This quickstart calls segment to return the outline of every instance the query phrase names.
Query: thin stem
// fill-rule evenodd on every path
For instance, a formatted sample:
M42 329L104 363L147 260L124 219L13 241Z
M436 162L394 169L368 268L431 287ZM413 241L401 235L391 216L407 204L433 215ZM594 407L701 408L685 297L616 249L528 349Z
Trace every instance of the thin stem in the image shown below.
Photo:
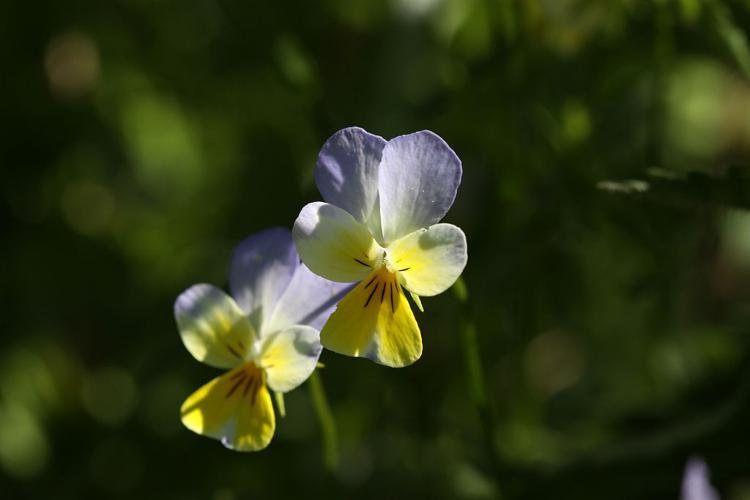
M338 439L335 421L327 400L322 381L316 369L310 377L308 385L321 429L323 444L323 460L327 470L332 473L336 470L338 463Z
M498 461L495 443L495 436L494 421L486 390L486 386L480 354L476 328L473 322L467 287L463 279L459 278L453 287L453 292L462 306L461 342L463 350L466 380L471 398L477 410L484 437L487 453L492 467L497 471Z
M286 417L284 394L280 392L274 392L275 397L278 410L279 414L282 418Z
M504 0L499 3L501 26L506 43L511 43L515 41L518 29L517 28L517 16L515 4L515 0Z
M731 10L721 0L707 0L706 4L708 6L714 22L715 28L746 78L750 79L750 49L747 38L744 32L737 24L733 18Z
M470 393L473 400L478 408L483 408L487 406L487 400L482 366L477 339L477 332L474 324L469 321L465 321L461 328L461 338L463 345L466 375Z

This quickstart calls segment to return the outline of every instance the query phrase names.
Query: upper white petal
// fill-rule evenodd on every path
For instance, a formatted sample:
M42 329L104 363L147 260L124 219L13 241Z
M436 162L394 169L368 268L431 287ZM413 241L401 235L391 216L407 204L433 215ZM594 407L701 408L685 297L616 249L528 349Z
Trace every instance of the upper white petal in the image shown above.
M355 220L347 211L330 204L319 202L315 202L304 206L294 224L293 235L295 244L302 260L312 272L332 281L351 282L360 280L367 275L376 258L380 255L382 249L373 238L367 227Z

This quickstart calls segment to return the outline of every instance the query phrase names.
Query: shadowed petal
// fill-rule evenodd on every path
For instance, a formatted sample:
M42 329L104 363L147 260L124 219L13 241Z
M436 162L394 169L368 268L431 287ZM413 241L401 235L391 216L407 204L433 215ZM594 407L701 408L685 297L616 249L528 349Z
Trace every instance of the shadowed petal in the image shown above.
M297 325L276 333L266 341L259 359L262 367L266 370L268 386L274 391L287 392L297 387L309 377L315 368L322 349L319 340L319 333L316 329L306 326Z
M254 451L264 449L270 442L275 430L275 417L270 395L263 381L263 373L252 365L245 365L212 380L188 397L181 407L182 423L193 432L220 440L226 447L239 451Z
M389 141L384 148L379 173L379 188L381 219L384 242L390 243L420 228L425 228L438 222L443 218L453 203L462 175L461 162L449 146L437 135L429 131L422 131L411 134L397 137Z
M378 172L382 151L386 143L383 138L369 133L358 127L350 127L338 131L327 140L320 152L314 173L315 181L325 201L346 210L359 222L368 226L377 240L380 236L380 217L378 201Z
M373 238L367 228L356 220L345 210L330 204L314 201L303 208L294 224L293 233L295 244L302 260L312 272L327 279L340 282L351 282L361 280L371 269L374 261L382 250Z
M466 239L463 231L454 225L442 223L434 225L426 229L420 229L394 242L389 248L389 254L400 271L400 276L405 287L412 292L422 296L431 296L441 293L451 286L461 274L467 262L467 254Z
M175 302L174 312L180 334L185 347L197 360L218 368L231 368L243 361L250 351L256 339L255 330L233 299L216 287L206 284L197 284L182 293Z
M305 265L301 264L297 269L285 292L280 299L266 328L271 332L279 331L294 325L308 325L319 331L334 309L338 301L342 299L348 290L352 288L354 284L329 281L311 272Z
M272 228L250 236L238 245L231 260L229 281L230 289L238 304L250 317L251 321L260 334L264 334L263 322L268 320L278 300L288 285L299 263L290 231L284 228Z

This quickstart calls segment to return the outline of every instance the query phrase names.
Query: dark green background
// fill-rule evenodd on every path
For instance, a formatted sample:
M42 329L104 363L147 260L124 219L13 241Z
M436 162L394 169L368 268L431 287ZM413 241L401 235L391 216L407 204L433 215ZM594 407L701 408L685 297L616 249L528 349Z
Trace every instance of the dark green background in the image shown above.
M750 499L750 336L750 217L739 209L750 205L750 57L746 43L750 2L601 0L369 0L290 2L139 0L10 1L0 2L0 218L3 228L0 250L0 490L2 498L343 498L678 499L683 465L692 454L705 456L724 499ZM225 286L229 252L243 237L272 225L290 226L304 202L320 199L311 177L317 152L330 133L354 124L387 138L427 128L441 135L464 161L463 183L447 220L464 228L469 242L468 310L450 293L424 300L425 314L417 313L426 347L420 362L399 371L324 352L322 376L337 424L341 461L335 473L325 472L318 424L307 385L290 394L271 447L258 454L238 454L182 428L177 411L183 398L218 372L193 360L181 344L172 315L172 302L183 289L200 281ZM462 337L475 327L490 406L479 411L468 387Z

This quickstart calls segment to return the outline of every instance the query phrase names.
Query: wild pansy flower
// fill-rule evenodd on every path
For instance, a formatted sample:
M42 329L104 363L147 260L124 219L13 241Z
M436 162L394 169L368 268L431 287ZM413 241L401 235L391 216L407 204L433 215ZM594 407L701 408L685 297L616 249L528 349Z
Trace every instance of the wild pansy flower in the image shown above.
M691 457L686 465L682 485L681 500L719 500L720 498L717 492L710 483L708 467L703 459L699 457Z
M300 263L289 230L278 228L259 233L245 240L237 247L231 261L229 283L233 298L218 288L207 284L194 285L180 295L175 304L175 316L183 343L189 352L198 360L211 366L230 370L194 392L181 406L182 423L189 429L197 433L220 440L226 447L242 451L261 450L269 444L275 429L275 416L268 388L281 394L290 391L306 380L315 368L320 352L319 331L345 287L313 274Z
M421 310L420 296L432 296L443 292L453 284L464 269L467 259L466 239L462 230L451 224L439 223L453 203L462 175L461 162L448 145L435 133L423 131L397 137L389 141L353 126L335 133L322 147L314 173L315 180L325 202L310 203L303 208L295 223L293 231L295 243L303 261L313 272L335 282L360 282L338 305L321 332L321 342L327 349L350 356L366 357L386 366L399 367L411 364L421 356L422 346L420 331L404 292L408 290Z

